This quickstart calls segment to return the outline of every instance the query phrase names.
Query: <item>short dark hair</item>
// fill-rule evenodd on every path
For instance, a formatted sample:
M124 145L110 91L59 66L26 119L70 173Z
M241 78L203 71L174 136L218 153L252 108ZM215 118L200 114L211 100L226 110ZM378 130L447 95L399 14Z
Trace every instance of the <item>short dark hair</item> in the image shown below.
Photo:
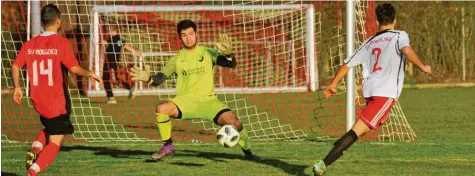
M387 25L393 23L395 19L395 15L396 13L394 8L391 4L387 3L380 5L378 5L375 11L379 25Z
M177 26L177 32L179 36L181 34L181 30L184 30L190 28L191 26L196 33L196 28L197 28L196 24L193 21L189 20L183 20L179 22Z
M45 6L41 9L41 21L44 26L50 26L48 25L54 24L55 20L60 18L61 13L59 9L56 5L52 4L49 4Z

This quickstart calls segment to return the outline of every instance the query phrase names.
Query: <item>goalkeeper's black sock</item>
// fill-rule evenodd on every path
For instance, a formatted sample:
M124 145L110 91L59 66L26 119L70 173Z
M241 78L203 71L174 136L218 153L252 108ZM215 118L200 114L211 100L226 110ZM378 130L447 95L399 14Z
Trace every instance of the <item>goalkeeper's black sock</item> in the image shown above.
M250 149L246 150L242 149L242 151L243 151L245 155L245 159L253 161L260 161L263 159L261 158L260 157L253 154Z
M170 137L169 139L164 141L164 145L166 146L167 145L171 145L173 141L172 140Z
M246 155L252 155L252 153L250 149L246 150L242 149L243 153Z
M344 151L348 149L358 138L358 137L354 131L352 130L350 130L344 135L334 143L334 147L332 149L328 154L323 160L326 166L328 166L335 162L336 160L342 156Z

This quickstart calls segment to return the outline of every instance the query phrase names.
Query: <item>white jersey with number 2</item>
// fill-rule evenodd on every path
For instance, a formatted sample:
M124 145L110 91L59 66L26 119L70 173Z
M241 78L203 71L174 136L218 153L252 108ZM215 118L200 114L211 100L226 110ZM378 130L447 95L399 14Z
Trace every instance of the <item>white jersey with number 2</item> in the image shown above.
M352 55L345 59L345 64L350 67L353 67L362 63L363 84L362 91L365 98L376 96L388 97L397 99L399 96L402 90L404 79L405 57L401 50L404 47L409 46L409 38L407 32L396 30L385 30L379 32L363 43L361 47Z

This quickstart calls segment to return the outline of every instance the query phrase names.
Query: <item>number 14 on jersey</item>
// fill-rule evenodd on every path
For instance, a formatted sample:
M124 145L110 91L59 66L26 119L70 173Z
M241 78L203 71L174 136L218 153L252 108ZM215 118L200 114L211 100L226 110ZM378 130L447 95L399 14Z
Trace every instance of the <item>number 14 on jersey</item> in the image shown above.
M33 83L34 86L38 86L39 85L38 80L39 79L38 76L48 76L48 86L53 86L53 63L52 59L48 59L44 60L43 59L40 63L39 61L39 72L38 69L38 64L37 60L34 61L32 65ZM45 62L46 60L47 68L48 69L45 69Z

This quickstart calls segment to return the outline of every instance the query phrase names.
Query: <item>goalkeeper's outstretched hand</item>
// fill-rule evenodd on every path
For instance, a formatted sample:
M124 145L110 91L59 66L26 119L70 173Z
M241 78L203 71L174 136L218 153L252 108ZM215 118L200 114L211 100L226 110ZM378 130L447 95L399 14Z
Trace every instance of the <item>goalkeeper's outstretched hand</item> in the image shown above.
M233 53L233 48L232 43L230 37L229 37L225 34L221 34L219 40L219 41L216 45L216 46L220 53L225 55L229 55Z
M134 67L130 69L131 75L131 79L135 81L139 81L148 82L150 79L150 65L145 65L145 70L143 70L137 66L134 66Z

